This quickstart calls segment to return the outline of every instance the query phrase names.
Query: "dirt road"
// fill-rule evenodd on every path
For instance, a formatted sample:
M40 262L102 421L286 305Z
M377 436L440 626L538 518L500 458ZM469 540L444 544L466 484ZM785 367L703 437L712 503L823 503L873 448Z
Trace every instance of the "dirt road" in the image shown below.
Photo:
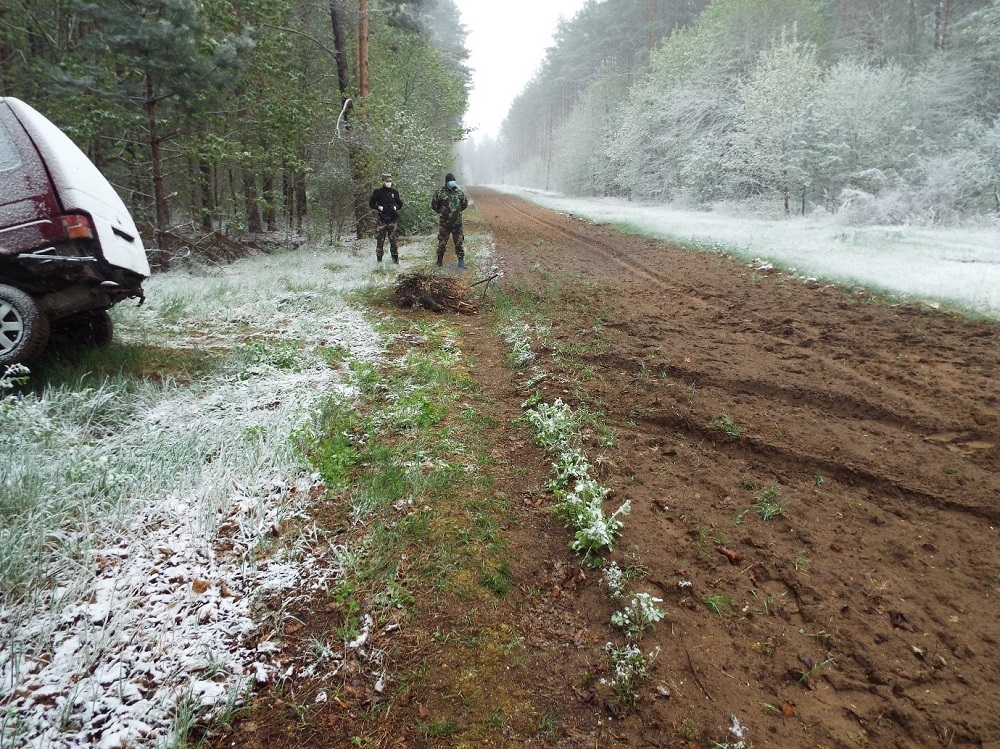
M612 505L627 499L633 504L615 560L646 569L638 588L663 598L669 616L642 644L662 649L636 709L605 733L607 746L712 746L737 741L727 730L734 714L748 729L748 741L758 748L1000 746L1000 651L996 609L1000 598L1000 432L997 397L1000 375L999 326L796 279L713 254L686 251L551 212L491 191L474 191L474 204L494 239L507 286L535 304L552 325L540 352L543 368L558 375L540 386L547 399L561 397L604 413L617 445L603 451L604 483L613 489ZM593 576L576 594L575 612L597 630L609 614Z

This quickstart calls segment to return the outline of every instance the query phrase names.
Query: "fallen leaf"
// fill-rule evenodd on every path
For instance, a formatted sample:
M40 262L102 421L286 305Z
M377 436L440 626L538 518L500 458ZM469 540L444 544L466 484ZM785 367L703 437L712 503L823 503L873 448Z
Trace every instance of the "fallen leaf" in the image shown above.
M195 594L199 595L207 591L211 586L210 582L206 580L199 579L195 579L192 583L192 589Z
M795 714L795 709L791 704L785 703L782 708L782 713L785 718L792 718Z

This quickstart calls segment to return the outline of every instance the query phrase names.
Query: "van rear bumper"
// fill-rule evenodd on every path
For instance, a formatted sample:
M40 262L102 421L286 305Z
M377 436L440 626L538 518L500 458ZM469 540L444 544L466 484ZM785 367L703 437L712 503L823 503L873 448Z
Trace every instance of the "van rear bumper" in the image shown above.
M94 295L97 303L92 308L107 308L127 298L145 299L142 286L147 277L131 270L113 265L95 254L84 243L70 242L47 246L13 256L0 257L0 275L19 288L36 297L64 291L70 288L89 289Z

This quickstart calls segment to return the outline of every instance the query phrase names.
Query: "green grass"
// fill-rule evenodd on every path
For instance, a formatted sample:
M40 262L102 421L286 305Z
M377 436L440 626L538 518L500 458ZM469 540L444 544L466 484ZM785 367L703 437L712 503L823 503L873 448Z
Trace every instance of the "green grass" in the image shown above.
M710 611L722 617L728 617L732 615L733 611L733 602L731 597L720 595L712 595L706 594L703 598L703 602Z
M440 739L447 738L454 735L460 731L460 724L454 718L439 718L433 720L429 723L418 723L418 726L423 734L425 739Z
M741 435L741 429L736 425L731 416L727 413L723 413L718 417L713 418L711 422L714 428L722 432L727 436L734 439L738 439Z
M496 595L500 597L504 596L510 589L515 579L514 571L506 561L501 560L492 564L484 562L482 566L482 571L480 580L482 585Z
M80 346L51 347L45 354L31 365L31 376L27 387L40 393L47 387L69 387L75 389L98 386L106 382L121 384L130 389L137 381L168 382L182 384L199 381L220 370L227 357L226 353L200 347L165 347L116 340L104 347Z
M770 520L785 514L787 508L778 498L778 489L776 484L771 484L759 495L755 504L757 515L764 520Z

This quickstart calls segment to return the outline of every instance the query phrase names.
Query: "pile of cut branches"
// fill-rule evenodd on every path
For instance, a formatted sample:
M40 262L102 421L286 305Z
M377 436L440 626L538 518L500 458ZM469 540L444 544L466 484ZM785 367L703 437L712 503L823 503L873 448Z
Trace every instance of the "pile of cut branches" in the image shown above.
M393 292L392 299L393 303L400 307L418 307L436 312L453 311L465 314L472 314L478 311L477 305L466 300L470 287L461 277L439 274L417 272L400 277Z
M178 265L199 262L215 265L225 265L255 253L255 249L215 231L205 232L188 225L183 225L156 232L156 250L152 254L151 261L154 271L164 271Z

